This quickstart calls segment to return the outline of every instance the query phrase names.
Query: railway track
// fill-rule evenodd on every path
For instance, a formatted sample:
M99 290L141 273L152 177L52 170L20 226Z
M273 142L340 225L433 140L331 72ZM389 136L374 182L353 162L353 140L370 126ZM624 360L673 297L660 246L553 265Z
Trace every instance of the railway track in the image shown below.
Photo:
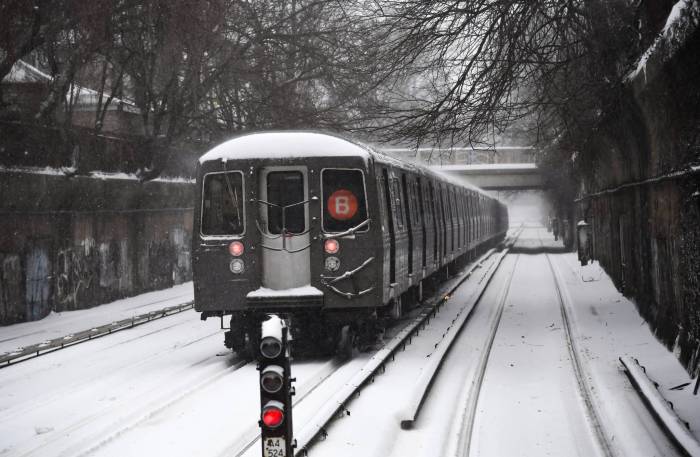
M169 350L170 355L162 360L151 358L155 365L172 366L178 358L191 361L177 369L181 374L159 388L157 382L151 381L152 387L142 388L132 396L127 389L113 393L118 397L125 395L126 399L70 418L54 432L45 426L38 429L41 436L8 449L8 455L34 456L55 455L66 457L116 455L130 450L145 438L150 439L149 424L171 422L162 430L171 430L165 436L176 436L178 430L187 429L193 433L210 434L223 438L222 443L212 446L218 450L213 455L258 455L257 442L259 430L253 419L257 416L257 372L250 362L230 356L223 359L210 355L196 360L207 352L200 340L205 337L211 347L213 335L211 331L177 345L187 349L194 356L184 356L176 346ZM383 372L392 359L415 339L427 332L433 320L440 317L445 304L456 289L471 276L483 291L495 271L494 258L506 255L492 250L465 272L454 280L376 353L370 356L362 354L349 362L343 364L334 360L300 361L294 365L294 375L301 380L295 402L299 409L311 411L306 421L297 421L299 450L310 448L313 442L324 434L329 422L343 412L362 386L372 382L375 376ZM225 405L235 405L235 409L221 415L223 419L212 428L212 424L198 423L195 418L218 408L228 409ZM45 406L46 401L67 404L59 409L67 410L68 401L47 395L46 400L21 407L22 411ZM137 373L144 362L124 364L124 376L131 372ZM92 383L108 385L113 382L96 379L77 389L92 389ZM124 342L101 343L101 348L115 347L126 342L131 338L123 338ZM156 332L149 331L139 337L142 345L152 344L143 339ZM22 364L18 373L31 372L31 366ZM60 386L66 397L71 395L71 386ZM65 364L71 357L61 357L58 365ZM110 358L107 353L102 357L93 354L94 359ZM219 397L221 402L214 405L211 399ZM181 453L186 446L178 445L176 450ZM149 378L148 370L140 372ZM85 348L80 354L89 353Z
M594 400L592 387L588 381L589 377L586 371L581 351L578 346L575 328L572 325L568 310L572 305L571 300L566 293L564 288L564 284L553 263L549 253L545 253L548 265L554 281L559 303L559 307L561 314L572 366L579 388L580 393L586 406L589 416L590 422L595 432L600 449L605 457L611 457L616 455L611 442L601 421L601 414L600 409Z
M452 282L452 286L440 294L407 325L403 328L373 355L365 357L359 356L345 364L334 359L308 362L304 368L304 361L293 364L294 376L304 381L297 386L297 394L294 401L295 409L315 411L306 421L295 420L300 426L297 436L300 451L306 450L314 440L323 435L326 426L345 406L363 385L371 381L397 353L405 347L420 329L425 327L445 303L454 289L485 266L495 251L490 251L462 275ZM110 430L98 439L94 437L101 434L93 432L78 446L73 446L73 451L64 454L68 457L78 457L90 455L113 455L111 449L123 449L129 447L119 441L138 442L139 428L149 421L157 421L158 417L172 415L176 411L188 410L187 405L195 403L198 398L213 397L209 392L221 390L223 383L239 387L226 403L233 405L254 405L257 412L257 374L252 363L236 362L227 372L216 371L200 380L197 385L173 396L165 396L160 400L130 413L128 420L118 419L103 428ZM247 425L243 427L236 427L234 433L228 433L227 444L215 455L228 456L259 455L259 428L255 422L256 412L250 414L242 414Z
M464 407L446 423L456 431L440 453L434 450L424 455L466 456L483 454L475 440L485 429L477 427L484 410L496 410L480 403L494 348L499 345L499 334L506 309L512 305L514 278L529 266L523 264L524 255L505 250L499 253L491 251L439 293L432 302L406 323L375 354L361 354L345 364L335 360L301 360L294 363L293 374L300 379L294 400L297 446L297 455L311 454L326 455L330 445L323 438L341 433L334 428L343 424L342 418L362 414L354 403L368 385L380 387L385 377L406 370L410 350L419 342L434 341L434 348L421 365L421 369L396 419L394 434L418 424L418 433L429 416L420 423L422 411L430 407L432 387L444 369L443 360L452 356L450 347L467 334L482 341L474 346L482 350L472 353L470 376L462 379L467 386L453 402ZM58 455L63 457L124 455L145 439L151 439L153 425L174 421L157 432L162 436L172 436L185 429L189 435L201 435L207 440L216 437L208 455L222 456L259 456L259 429L255 423L258 409L257 373L251 363L228 356L225 364L211 365L211 357L195 362L189 367L211 366L191 378L189 383L183 382L136 407L127 405L103 411L110 416L88 416L60 432L64 435L77 435L81 438L63 448L59 436L46 440L39 446L25 447L22 452L7 455ZM562 348L568 356L559 360L569 372L582 406L579 421L588 431L590 437L590 455L615 456L620 454L604 426L609 418L603 419L587 372L589 368L577 341L577 331L570 316L571 300L556 263L544 249L538 264L548 271L553 285L550 293L561 317ZM179 444L161 450L171 455L185 455L199 452L186 440L179 440ZM453 299L469 277L473 288L472 303L456 303ZM491 290L492 312L474 317L475 309L487 290ZM477 319L484 332L459 332L463 326L475 325L472 320ZM372 451L377 455L407 455L389 447L387 452ZM211 412L217 409L236 409L213 418ZM205 416L209 424L196 424L196 418ZM212 402L216 396L222 396L222 401ZM462 308L454 312L457 304Z
M505 306L511 292L512 281L518 268L518 263L522 254L518 253L505 281L504 286L497 301L497 308L484 344L484 350L481 354L477 363L474 375L466 395L462 395L460 399L465 405L463 412L457 422L457 439L450 444L446 455L463 456L476 455L473 446L473 439L484 382L492 353L493 346L498 334ZM567 304L561 281L556 272L548 253L544 252L549 271L554 282L559 311L562 319L565 342L570 358L572 371L575 378L579 394L585 406L584 414L594 433L599 454L606 457L611 457L615 455L610 440L601 424L599 410L593 398L591 386L589 385L581 354L576 342L575 331L572 327L567 308ZM539 235L538 229L538 239L541 246L545 247ZM481 406L481 410L487 410L489 406Z
M495 344L502 352L504 346L511 346L507 341L501 341L500 331L505 311L508 307L509 325L512 331L514 313L512 292L515 277L519 277L519 295L523 291L522 272L547 268L553 287L547 288L546 293L549 298L548 310L557 310L561 315L561 330L555 327L544 331L549 341L561 341L556 352L559 356L559 375L568 387L563 389L570 398L565 405L563 414L579 415L579 419L571 419L579 428L574 427L574 440L588 440L582 447L584 453L588 450L590 455L616 456L610 440L601 424L598 408L587 380L586 368L575 340L576 333L568 316L565 292L553 266L546 253L533 264L533 256L528 256L528 264L522 264L523 255L517 253L508 257L507 267L500 268L499 279L488 286L488 298L483 290L478 293L478 300L487 299L489 304L476 304L462 317L463 323L452 319L453 332L459 335L459 328L466 326L471 329L456 338L457 351L450 354L449 329L444 332L446 344L440 357L446 356L452 362L444 377L440 375L441 361L427 360L429 368L423 371L407 399L406 395L396 396L409 405L401 409L397 419L403 428L411 428L418 418L412 411L414 405L429 410L427 418L418 424L418 435L389 432L393 437L362 447L355 441L344 443L342 437L334 441L342 448L334 447L333 440L325 442L318 451L323 455L332 452L336 455L366 454L369 449L377 455L444 455L448 456L497 455L492 452L481 453L474 445L475 428L482 418L484 411L497 411L508 415L509 409L505 404L495 405L484 403L494 396L488 394L485 401L482 396ZM460 376L462 388L454 385L447 400L440 392L426 396L423 386L438 385L442 387L452 382L444 380ZM441 426L450 430L441 434L442 439L432 438L436 430L430 428L435 419L448 421ZM329 436L337 434L347 436L354 422L346 422L348 426L328 429ZM403 368L404 363L398 355L396 369L403 374L393 376L392 380L410 376L411 371ZM460 409L452 414L451 419L445 419L445 406L460 405ZM423 438L436 440L433 447L421 448ZM310 439L300 450L313 450ZM374 395L373 400L387 390L377 386L378 395ZM462 367L457 375L454 371L456 360ZM390 421L384 421L384 427L391 431ZM349 406L347 402L338 410L342 413ZM489 279L495 275L497 264L489 274ZM506 427L502 430L499 424L498 433L508 433ZM336 409L333 419L341 416ZM431 401L443 407L432 407ZM322 431L330 426L325 421ZM363 411L353 411L355 417ZM547 435L547 429L537 431ZM501 448L501 455L509 454ZM475 313L476 306L483 311ZM485 430L479 427L479 436ZM521 343L518 333L516 343ZM531 245L524 252L533 250ZM568 407L574 407L579 413L575 412ZM438 355L437 350L429 356ZM382 450L377 450L377 443Z
M170 306L158 310L132 316L132 317L111 322L107 324L96 326L56 338L18 348L0 355L0 369L43 355L121 331L129 329L194 308L194 301L188 301L181 304Z
M454 281L445 292L441 293L416 317L364 363L362 367L325 398L316 401L321 407L312 414L302 418L295 411L295 423L301 425L295 435L297 443L297 455L305 455L319 439L325 437L327 428L337 418L347 414L349 405L366 384L374 382L374 377L384 372L386 368L414 339L419 337L456 290L468 279L483 269L483 274L477 281L478 290L473 301L465 304L447 326L437 332L442 332L441 340L436 345L428 367L413 389L410 407L406 410L407 418L402 421L404 427L409 427L418 414L431 384L430 380L440 368L441 363L451 344L468 318L478 297L486 288L493 275L520 232L509 241L507 248L500 253L492 250L483 255L476 263ZM241 456L256 455L259 451L256 436L237 452L230 453L231 449L221 455L232 455ZM300 401L295 401L295 407L299 406Z

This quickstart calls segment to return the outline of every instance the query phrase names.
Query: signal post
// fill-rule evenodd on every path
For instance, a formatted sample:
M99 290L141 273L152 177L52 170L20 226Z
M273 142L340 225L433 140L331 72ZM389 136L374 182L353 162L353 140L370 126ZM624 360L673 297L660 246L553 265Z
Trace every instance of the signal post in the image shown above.
M288 328L282 319L275 315L271 315L269 319L262 323L259 361L261 410L259 424L261 431L262 457L293 457L295 444L293 440L292 411L292 398L294 390L291 384L294 380L291 376L289 347L288 340Z

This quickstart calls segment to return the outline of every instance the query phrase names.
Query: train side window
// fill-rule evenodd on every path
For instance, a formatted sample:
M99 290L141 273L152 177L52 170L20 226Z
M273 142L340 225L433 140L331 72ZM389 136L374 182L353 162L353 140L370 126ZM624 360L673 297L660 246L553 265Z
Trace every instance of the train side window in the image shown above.
M288 233L302 233L305 229L305 204L300 204L286 208L284 212L284 224L283 221L283 212L282 207L298 203L304 202L304 178L302 172L298 171L275 171L267 173L267 198L268 202L277 206L268 205L268 231L272 234L281 234L284 227Z
M238 171L211 173L204 176L203 182L201 222L201 235L206 236L217 236L240 235L244 232L244 210L243 175Z
M322 176L323 230L327 232L341 232L355 227L367 219L367 210L364 177L362 171L354 169L323 169ZM368 227L364 227L360 232L368 231Z
M388 220L388 226L390 246L389 262L390 272L389 282L391 284L395 283L395 237L394 216L394 212L392 200L392 195L391 182L386 167L382 171L382 177L381 181L383 184L384 195L386 199L386 203Z

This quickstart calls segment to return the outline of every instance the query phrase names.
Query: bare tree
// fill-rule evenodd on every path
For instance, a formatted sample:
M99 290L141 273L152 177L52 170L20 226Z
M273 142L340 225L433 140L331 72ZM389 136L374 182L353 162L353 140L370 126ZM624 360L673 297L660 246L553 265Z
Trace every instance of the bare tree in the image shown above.
M478 0L467 2L444 0L425 2L418 0L377 0L375 10L386 18L388 33L387 60L391 61L391 71L400 83L395 86L399 90L387 90L376 114L389 119L381 124L391 138L420 138L434 137L471 142L487 142L514 122L525 117L534 117L539 135L557 136L567 123L584 123L615 99L614 95L639 48L635 5L623 0L548 0L535 2L520 0Z

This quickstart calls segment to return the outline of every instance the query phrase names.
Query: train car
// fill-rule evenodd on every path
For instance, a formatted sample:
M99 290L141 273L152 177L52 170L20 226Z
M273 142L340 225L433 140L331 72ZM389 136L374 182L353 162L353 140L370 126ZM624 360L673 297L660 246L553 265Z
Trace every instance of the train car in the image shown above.
M199 159L196 184L199 192L194 214L193 261L195 308L204 319L215 316L231 319L225 335L225 345L238 352L256 347L261 322L270 312L282 315L290 325L297 345L308 345L327 353L335 349L347 355L354 345L370 344L387 319L397 319L422 298L424 288L434 286L462 264L503 240L509 222L505 206L482 191L421 167L397 160L351 140L324 133L285 131L243 135L217 146Z

